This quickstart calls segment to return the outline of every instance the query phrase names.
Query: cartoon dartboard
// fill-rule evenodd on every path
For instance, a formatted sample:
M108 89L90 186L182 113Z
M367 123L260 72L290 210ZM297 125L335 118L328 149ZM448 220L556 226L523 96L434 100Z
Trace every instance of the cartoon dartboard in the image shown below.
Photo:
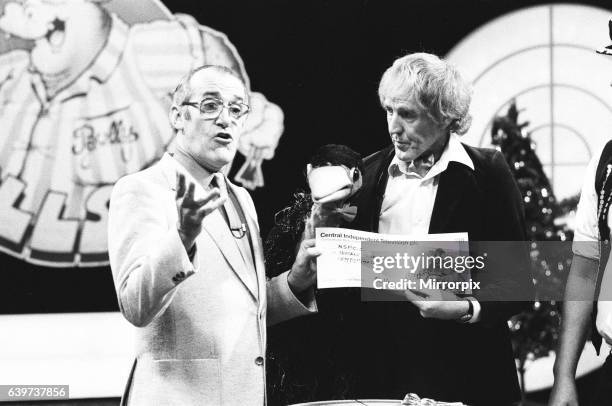
M536 150L550 179L558 198L568 197L579 193L586 165L591 157L612 135L612 56L599 55L595 52L608 38L608 21L612 15L612 11L581 5L557 5L553 4L522 9L493 20L472 33L451 50L447 56L474 85L472 107L473 123L469 132L463 136L463 141L476 146L491 146L491 124L495 116L505 114L511 102L515 101L521 112L519 122L530 122L526 128L537 145Z

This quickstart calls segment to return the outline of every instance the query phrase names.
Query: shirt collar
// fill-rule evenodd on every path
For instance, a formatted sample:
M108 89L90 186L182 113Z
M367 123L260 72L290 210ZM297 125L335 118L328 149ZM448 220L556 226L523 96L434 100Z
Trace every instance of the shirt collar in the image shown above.
M121 60L128 39L129 31L129 26L113 13L108 39L102 49L95 59L92 65L88 71L90 78L96 80L101 83L106 82L114 71Z
M176 150L173 155L177 163L185 169L198 183L201 186L205 189L210 189L210 184L215 174L200 165L190 156L184 153L179 150Z
M451 161L457 162L462 164L473 170L474 170L473 162L459 140L459 136L455 134L451 134L443 152L440 158L431 168L425 176L421 176L416 172L414 162L411 162L407 172L404 168L404 165L400 165L400 161L396 155L394 156L388 169L388 172L391 177L398 176L400 174L424 180L432 178L446 170Z

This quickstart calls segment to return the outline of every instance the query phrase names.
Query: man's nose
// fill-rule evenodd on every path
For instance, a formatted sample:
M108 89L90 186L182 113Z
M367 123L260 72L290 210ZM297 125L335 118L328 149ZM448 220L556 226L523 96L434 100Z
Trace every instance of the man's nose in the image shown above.
M401 127L399 123L398 116L395 112L392 115L388 117L388 130L391 135L396 134L401 132Z
M220 113L216 119L214 123L223 128L227 128L230 125L231 121L231 117L230 117L228 109L223 106Z

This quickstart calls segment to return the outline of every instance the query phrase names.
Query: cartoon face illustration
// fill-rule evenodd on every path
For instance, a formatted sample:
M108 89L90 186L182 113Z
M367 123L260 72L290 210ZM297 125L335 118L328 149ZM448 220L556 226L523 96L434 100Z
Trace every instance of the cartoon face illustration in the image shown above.
M190 16L172 14L157 0L0 0L0 40L0 129L0 226L0 250L29 262L50 266L97 266L107 264L107 241L106 230L108 203L113 185L121 177L146 168L159 160L166 150L171 149L175 134L168 120L169 96L179 81L190 69L205 64L223 65L234 70L249 84L242 60L224 34L201 25ZM259 93L251 92L251 111L239 139L238 150L247 157L246 165L255 165L260 169L262 160L272 158L283 129L282 110ZM244 171L237 174L244 185L259 186L262 182L244 175ZM16 39L24 46L13 46L11 41Z
M31 51L31 61L33 66L50 80L67 79L75 74L71 71L81 70L92 60L102 47L108 31L110 20L108 14L98 3L87 0L27 0L21 3L13 2L7 3L0 21L0 29L7 34L34 41L34 46ZM80 46L85 43L90 46Z

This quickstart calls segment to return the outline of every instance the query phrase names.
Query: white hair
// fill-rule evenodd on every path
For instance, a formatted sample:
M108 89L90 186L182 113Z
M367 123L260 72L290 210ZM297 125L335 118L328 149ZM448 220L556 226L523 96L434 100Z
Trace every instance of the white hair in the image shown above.
M468 131L471 124L471 117L469 112L472 90L470 85L465 82L456 68L451 64L432 54L424 53L412 53L398 59L384 72L379 85L378 92L381 104L386 97L412 98L422 110L428 114L436 123L440 124L450 121L449 130L459 135L463 135Z

